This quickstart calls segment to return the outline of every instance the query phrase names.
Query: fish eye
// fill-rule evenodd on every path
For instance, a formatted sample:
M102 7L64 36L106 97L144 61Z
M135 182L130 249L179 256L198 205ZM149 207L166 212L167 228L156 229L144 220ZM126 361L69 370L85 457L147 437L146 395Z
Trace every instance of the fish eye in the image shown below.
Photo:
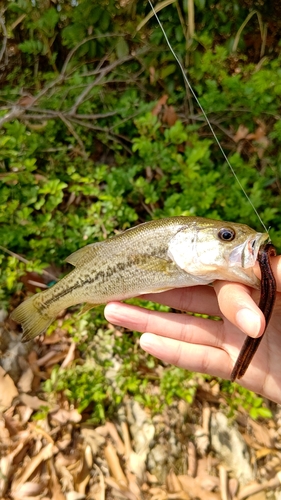
M229 242L230 241L231 241L235 238L236 234L234 230L230 228L221 228L218 233L218 236L220 240Z

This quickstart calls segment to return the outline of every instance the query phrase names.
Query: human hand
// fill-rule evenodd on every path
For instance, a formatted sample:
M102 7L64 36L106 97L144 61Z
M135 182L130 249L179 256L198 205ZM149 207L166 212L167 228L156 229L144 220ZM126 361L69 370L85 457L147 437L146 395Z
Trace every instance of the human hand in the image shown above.
M244 285L217 280L212 287L204 286L176 289L161 293L142 296L144 299L167 305L175 309L220 317L222 321L218 321L182 314L153 311L117 302L109 303L105 309L105 317L112 323L145 333L141 336L140 345L147 352L164 361L186 369L229 379L234 365L245 338L245 334L255 338L263 334L265 323L263 315L256 304L259 300L259 292ZM244 376L238 382L245 387L281 404L281 256L271 259L272 267L277 283L277 293L275 305L269 325L260 346Z

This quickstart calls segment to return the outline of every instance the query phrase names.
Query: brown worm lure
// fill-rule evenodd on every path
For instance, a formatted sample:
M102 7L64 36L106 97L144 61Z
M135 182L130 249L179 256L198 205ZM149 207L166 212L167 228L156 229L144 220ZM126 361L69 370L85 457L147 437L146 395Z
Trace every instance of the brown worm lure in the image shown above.
M261 246L258 255L258 259L261 271L261 291L259 305L260 310L263 312L266 322L266 326L263 334L258 338L253 338L249 336L245 340L231 374L231 381L234 381L236 378L240 379L245 374L248 367L260 344L269 323L276 297L276 281L271 268L270 257L276 255L275 247L270 243Z

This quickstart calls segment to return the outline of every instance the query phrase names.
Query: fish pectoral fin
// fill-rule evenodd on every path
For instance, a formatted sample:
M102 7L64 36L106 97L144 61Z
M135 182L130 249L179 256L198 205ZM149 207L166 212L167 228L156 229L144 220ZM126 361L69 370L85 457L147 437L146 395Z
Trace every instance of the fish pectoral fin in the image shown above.
M139 257L140 256L136 255L134 264L136 268L140 269L144 271L159 272L169 274L174 271L176 267L174 263L170 260L169 261L165 259L155 256L150 256L148 255L146 259L141 261L139 261ZM134 256L132 256L132 260L134 260Z
M83 315L85 313L101 304L90 304L88 303L84 305L78 315L79 316Z

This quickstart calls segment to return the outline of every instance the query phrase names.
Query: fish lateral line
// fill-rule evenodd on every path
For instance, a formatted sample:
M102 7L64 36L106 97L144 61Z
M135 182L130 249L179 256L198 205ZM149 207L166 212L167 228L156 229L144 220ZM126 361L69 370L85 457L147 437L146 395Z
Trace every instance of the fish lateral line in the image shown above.
M185 84L186 88L189 89L193 97L200 109L213 136L215 141L220 149L222 155L234 177L239 186L248 202L252 208L260 223L265 231L268 232L269 230L265 225L262 219L250 198L243 186L239 178L229 160L220 142L208 117L187 76L186 71L174 49L173 48L165 30L153 5L151 0L148 0L148 2L155 18L163 34L169 49L177 63L181 71Z

